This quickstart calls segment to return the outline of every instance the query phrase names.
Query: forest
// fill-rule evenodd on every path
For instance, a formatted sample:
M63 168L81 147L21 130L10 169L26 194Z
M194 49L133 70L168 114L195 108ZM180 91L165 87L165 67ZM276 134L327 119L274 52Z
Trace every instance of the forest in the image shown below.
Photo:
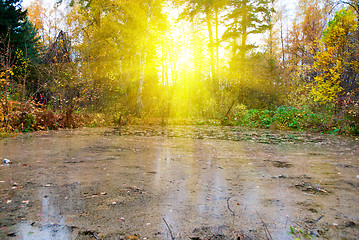
M359 236L359 19L359 0L0 0L0 239L144 239L196 240L355 239Z
M25 10L20 0L0 0L0 132L4 133L90 126L154 123L163 124L197 124L230 125L259 128L289 130L308 130L332 134L359 135L359 0L296 0L290 7L287 1L271 0L58 0L51 3L42 0L34 1Z

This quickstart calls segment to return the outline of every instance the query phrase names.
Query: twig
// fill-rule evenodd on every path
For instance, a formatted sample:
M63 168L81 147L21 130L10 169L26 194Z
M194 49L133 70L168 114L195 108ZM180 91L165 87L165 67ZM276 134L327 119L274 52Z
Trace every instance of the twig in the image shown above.
M293 221L295 224L304 229L304 227L297 222L295 221Z
M224 168L220 166L216 166L211 164L211 165L209 166L214 167L221 169L225 169Z
M233 197L228 197L227 200L227 206L228 210L232 213L233 216L235 216L235 214L230 208L229 202L230 198L231 198Z
M170 227L164 217L163 220L165 223L170 233L171 239L174 240L175 240L175 239L172 232Z
M273 239L265 223L257 211L256 212L262 223L263 224L266 236L267 239L272 240L273 240Z
M314 221L312 225L316 224L316 223L324 217L324 215L322 215L315 221Z
M100 239L96 233L93 233L93 236L97 239L95 240L100 240Z

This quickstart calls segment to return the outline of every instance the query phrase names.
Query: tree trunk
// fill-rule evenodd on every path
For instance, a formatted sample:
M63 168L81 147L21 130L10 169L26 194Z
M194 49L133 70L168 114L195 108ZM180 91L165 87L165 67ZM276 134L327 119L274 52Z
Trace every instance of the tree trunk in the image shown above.
M242 31L241 48L241 52L240 54L242 63L243 65L245 61L246 51L246 44L248 35L247 30L247 6L245 1L243 8L244 10L241 25Z
M22 100L23 104L25 101L26 89L26 85L27 69L27 51L26 40L25 42L25 71L23 79L22 94Z
M283 20L281 15L280 22L280 36L281 40L282 56L282 64L285 69L286 64L285 63L285 49L284 44L283 29Z
M219 43L220 45L219 40L219 33L218 28L219 30L218 12L218 8L216 5L215 11L215 15L216 31L216 77L218 82L219 80Z
M206 21L208 30L209 38L209 44L210 60L211 76L213 87L214 93L217 92L218 86L217 81L215 75L215 66L214 47L213 33L212 26L212 22L210 9L208 5L207 4L205 8L206 16Z

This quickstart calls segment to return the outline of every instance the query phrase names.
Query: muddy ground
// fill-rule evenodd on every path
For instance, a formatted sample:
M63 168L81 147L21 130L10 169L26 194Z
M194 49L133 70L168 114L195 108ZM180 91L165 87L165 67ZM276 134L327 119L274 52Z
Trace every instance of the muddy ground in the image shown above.
M120 129L112 128L82 129L38 132L0 140L0 159L10 159L13 164L0 164L0 239L223 239L290 239L310 237L314 239L359 239L359 141L353 138L290 132L256 131L242 130L236 127L190 126L152 127L128 126Z

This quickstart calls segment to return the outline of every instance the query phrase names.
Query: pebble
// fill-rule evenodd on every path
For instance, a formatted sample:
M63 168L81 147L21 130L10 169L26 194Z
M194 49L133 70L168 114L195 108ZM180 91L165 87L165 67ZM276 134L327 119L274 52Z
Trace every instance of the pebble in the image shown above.
M12 161L8 159L4 158L3 161L5 164L12 164Z

